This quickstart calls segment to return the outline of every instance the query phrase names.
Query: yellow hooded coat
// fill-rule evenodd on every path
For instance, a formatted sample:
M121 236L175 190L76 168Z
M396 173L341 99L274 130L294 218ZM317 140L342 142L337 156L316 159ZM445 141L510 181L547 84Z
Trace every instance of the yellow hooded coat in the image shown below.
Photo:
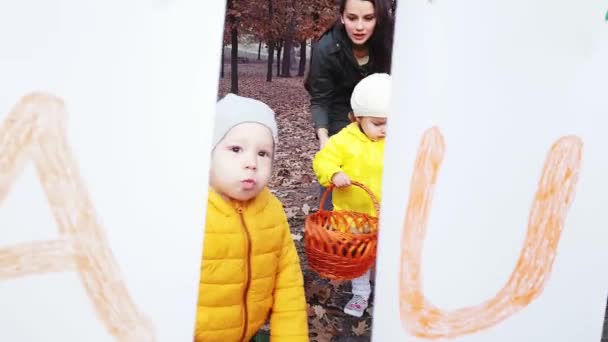
M266 188L245 206L228 202L213 190L209 190L207 214L196 324L195 341L206 342L226 342L249 341L270 317L271 342L288 342L308 341L308 330L306 306L302 275L299 260L282 205L278 199Z
M338 133L332 136L321 150L317 152L313 161L313 169L321 185L325 187L330 186L332 177L338 172L344 172L353 181L357 181L367 186L380 202L381 196L384 150L384 139L377 141L371 141L361 130L358 123L354 122L345 127ZM344 210L363 213L373 216L377 216L373 203L368 194L360 188L355 186L334 189L332 196L334 210Z

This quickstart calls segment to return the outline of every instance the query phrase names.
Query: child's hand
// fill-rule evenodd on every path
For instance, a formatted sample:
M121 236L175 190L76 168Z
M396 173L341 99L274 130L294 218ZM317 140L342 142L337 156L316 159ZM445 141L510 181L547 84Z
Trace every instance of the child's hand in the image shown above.
M337 172L332 178L332 182L337 188L349 186L351 185L351 181L349 177L343 172Z

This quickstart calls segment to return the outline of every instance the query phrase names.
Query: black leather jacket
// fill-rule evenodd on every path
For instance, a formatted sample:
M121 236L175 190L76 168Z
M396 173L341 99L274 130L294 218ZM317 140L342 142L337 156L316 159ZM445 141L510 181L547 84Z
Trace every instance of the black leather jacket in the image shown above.
M348 115L351 111L350 98L356 84L363 78L374 71L374 62L371 57L366 65L359 66L353 54L351 43L342 25L338 23L320 38L312 48L309 81L306 86L311 98L310 107L316 132L318 128L327 128L330 136L338 132L349 123Z

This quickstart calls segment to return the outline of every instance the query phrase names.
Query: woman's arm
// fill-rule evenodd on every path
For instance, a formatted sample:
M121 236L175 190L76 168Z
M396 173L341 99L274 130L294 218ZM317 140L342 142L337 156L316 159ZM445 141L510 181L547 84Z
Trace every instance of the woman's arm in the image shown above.
M330 106L334 96L335 83L331 69L328 55L326 49L321 48L313 50L311 55L310 80L311 110L315 131L323 148L328 138L329 114Z

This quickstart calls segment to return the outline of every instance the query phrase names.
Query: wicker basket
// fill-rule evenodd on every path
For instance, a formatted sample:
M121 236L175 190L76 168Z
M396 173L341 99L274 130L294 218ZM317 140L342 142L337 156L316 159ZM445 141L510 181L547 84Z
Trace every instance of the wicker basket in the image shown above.
M305 225L305 249L309 267L323 277L336 280L349 280L361 276L374 264L376 257L377 236L378 228L378 218L366 214L349 211L327 211L322 207L328 195L334 188L333 184L326 189L321 199L319 211L308 216ZM373 201L377 216L379 212L379 206L376 196L364 185L357 182L352 182L352 186L357 186L366 191Z

